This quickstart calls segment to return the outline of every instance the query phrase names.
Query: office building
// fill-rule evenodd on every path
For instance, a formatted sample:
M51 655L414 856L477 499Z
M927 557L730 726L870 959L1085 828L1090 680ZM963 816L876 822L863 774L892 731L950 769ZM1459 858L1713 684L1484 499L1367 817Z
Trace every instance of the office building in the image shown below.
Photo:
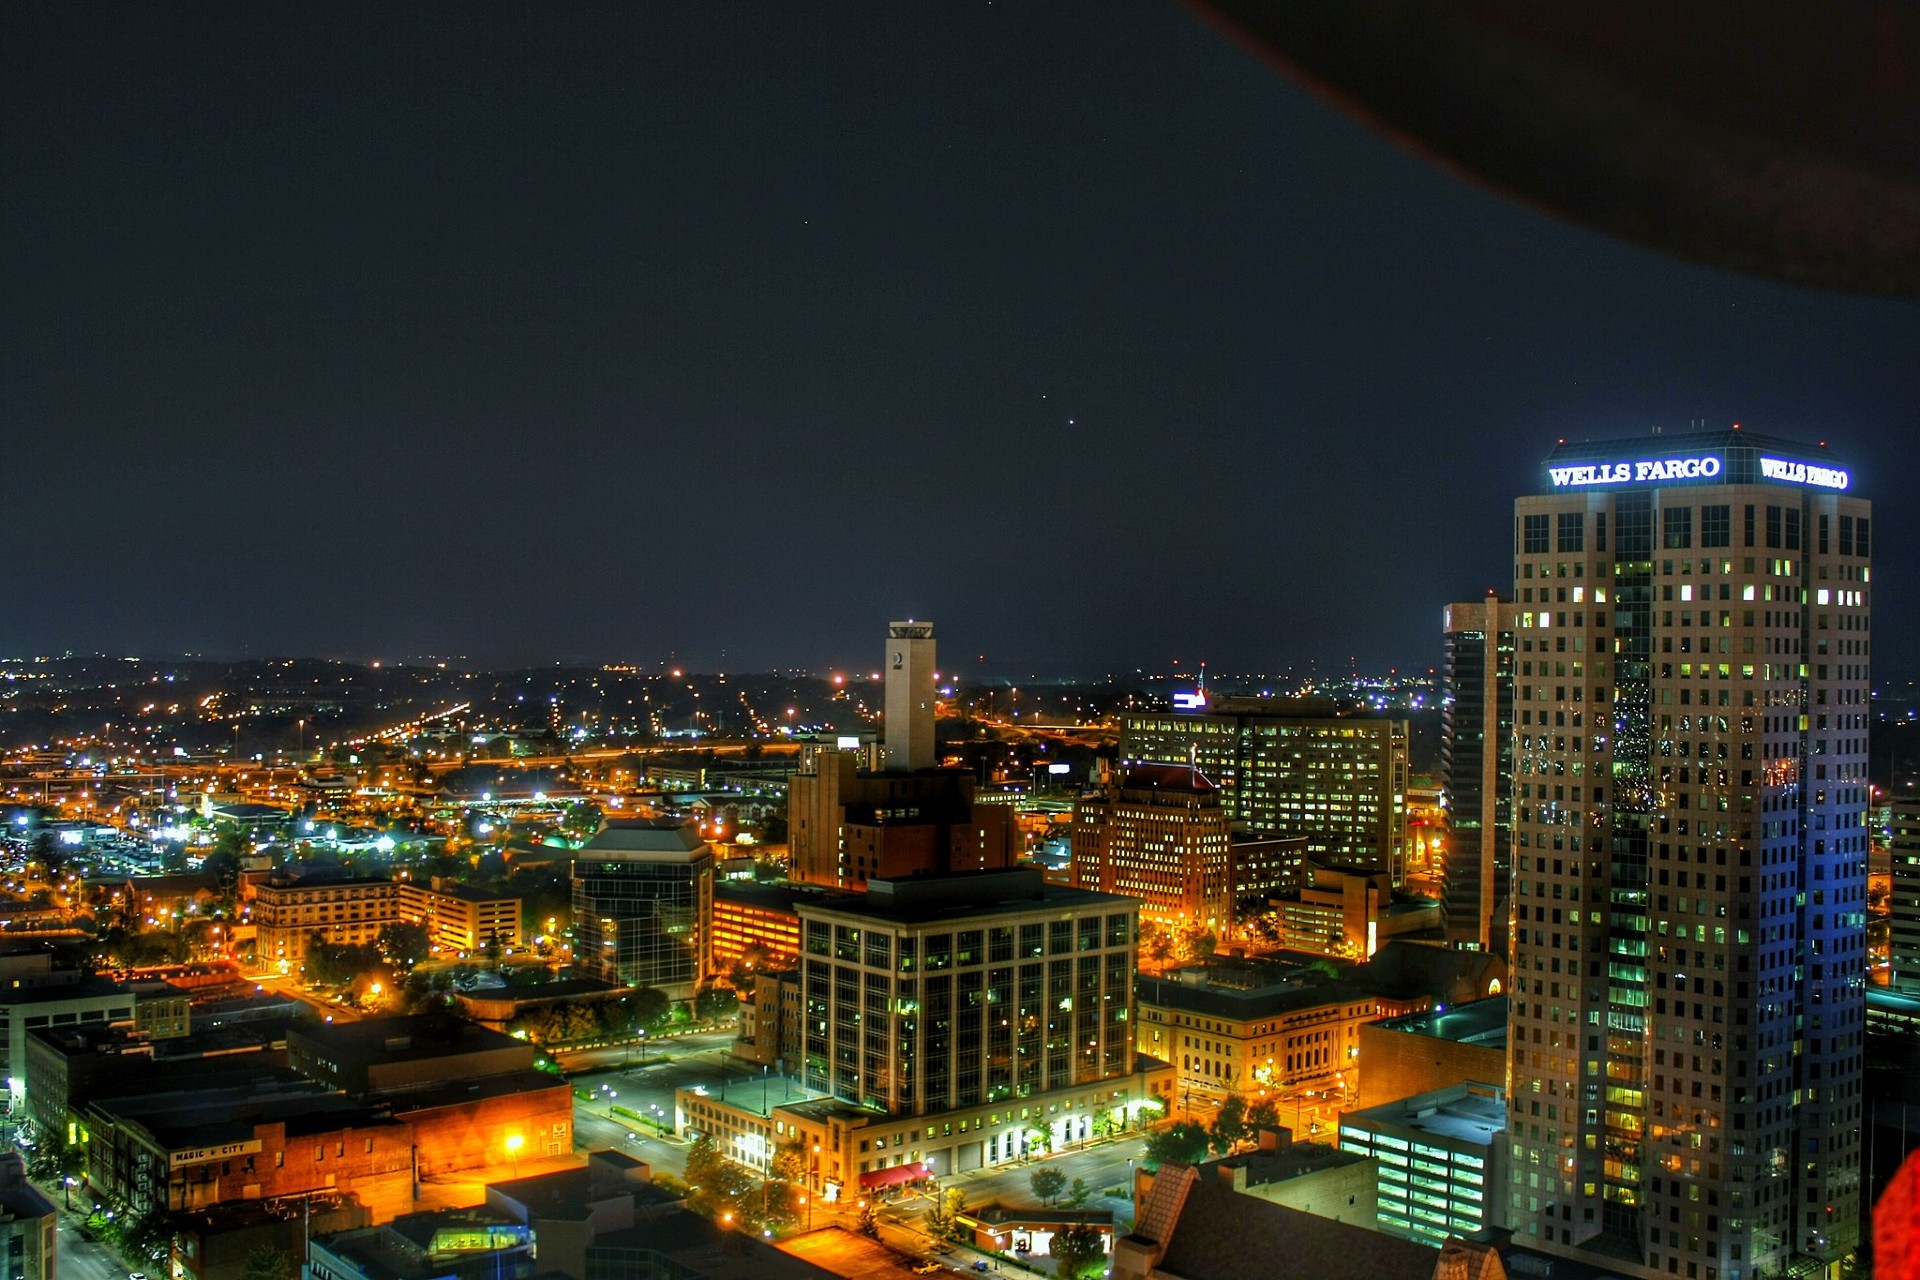
M1275 896L1270 903L1282 948L1348 959L1368 960L1391 938L1416 936L1438 938L1443 918L1440 902L1426 897L1396 897L1385 872L1308 864L1305 880L1295 891Z
M1007 868L1016 862L1022 845L1012 806L975 802L975 780L969 770L933 768L909 774L867 770L868 750L809 743L789 786L789 840L792 879L803 883L859 892L869 880Z
M1138 908L1130 899L1048 883L1038 869L871 881L865 894L827 895L798 903L802 926L800 1041L789 1054L754 1045L760 1061L784 1056L800 1080L738 1086L722 1098L682 1089L676 1102L680 1129L714 1134L735 1157L762 1169L776 1148L798 1140L815 1152L808 1183L823 1194L995 1165L1132 1125L1154 1094L1170 1091L1165 1066L1134 1055L1132 988ZM755 1040L777 1038L786 1020L769 1008L756 1011ZM757 1001L779 1001L780 981L763 980Z
M572 875L575 967L582 975L615 985L654 987L675 999L690 999L711 969L710 929L713 910L714 859L710 849L690 824L664 819L610 819L575 857Z
M1230 819L1263 834L1305 837L1307 854L1317 860L1388 872L1396 885L1402 877L1407 837L1407 720L1364 713L1343 714L1327 699L1226 698L1195 710L1125 715L1120 750L1122 764L1154 763L1192 767L1217 786Z
M425 885L405 879L398 884L397 905L401 920L425 928L431 944L441 952L457 955L476 955L493 943L508 951L520 946L522 905L520 898L468 886L446 878L434 877Z
M1865 937L1868 677L1871 639L1871 508L1826 449L1736 430L1561 445L1547 459L1540 492L1515 501L1516 672L1509 1211L1518 1242L1560 1255L1603 1254L1618 1274L1747 1280L1795 1265L1834 1265L1858 1240Z
M1445 646L1445 692L1442 715L1442 774L1446 800L1445 882L1447 934L1456 946L1507 951L1507 887L1511 871L1511 804L1516 606L1491 594L1482 601L1446 605L1443 615Z
M1131 1014L1138 904L1119 896L1046 884L1037 869L871 882L866 893L800 903L806 1021L803 1069L809 1088L892 1114L917 1115L1032 1096L1081 1084L1128 1076L1134 1070Z
M1502 1086L1472 1081L1342 1115L1339 1145L1344 1152L1375 1161L1377 1225L1386 1234L1439 1247L1452 1237L1471 1237L1488 1228L1504 1226L1504 1203L1496 1190L1507 1181L1507 1100Z
M385 878L311 876L304 878L275 878L252 887L251 914L257 929L257 956L262 964L277 966L282 974L297 971L303 963L310 940L317 935L332 945L373 945L381 929L399 922L399 885Z
M1071 829L1071 882L1076 886L1140 899L1142 918L1170 926L1197 925L1223 936L1234 934L1246 919L1266 912L1271 896L1299 887L1305 864L1306 838L1265 837L1235 830L1217 789L1203 774L1188 766L1144 764L1118 770L1104 787L1077 798Z
M1891 986L1898 991L1910 994L1920 993L1920 801L1900 800L1892 804L1889 828L1889 849L1891 864L1890 940Z

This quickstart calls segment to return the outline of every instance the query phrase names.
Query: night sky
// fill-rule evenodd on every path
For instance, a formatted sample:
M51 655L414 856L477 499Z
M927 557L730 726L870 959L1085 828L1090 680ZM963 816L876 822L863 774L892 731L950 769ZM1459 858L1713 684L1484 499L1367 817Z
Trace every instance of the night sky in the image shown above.
M1910 494L1920 479L1920 308L1806 293L1681 264L1581 232L1462 184L1337 116L1179 7L1118 1L1084 5L552 6L10 5L0 12L0 458L0 656L56 651L659 661L738 669L874 662L887 618L936 618L946 653L1004 670L1094 674L1207 659L1217 671L1433 665L1440 605L1509 581L1510 507L1555 439L1729 424L1832 442L1878 505L1877 673L1920 667Z

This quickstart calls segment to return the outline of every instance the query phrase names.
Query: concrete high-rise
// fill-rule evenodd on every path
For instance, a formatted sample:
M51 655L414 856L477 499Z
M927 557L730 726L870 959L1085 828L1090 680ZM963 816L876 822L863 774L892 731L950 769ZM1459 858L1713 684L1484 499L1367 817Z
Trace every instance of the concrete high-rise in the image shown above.
M1492 594L1481 601L1446 605L1443 616L1445 644L1445 696L1443 704L1442 767L1447 800L1446 881L1446 930L1450 941L1461 946L1506 952L1508 887L1511 867L1511 807L1515 625L1518 609Z
M911 772L935 767L936 642L932 623L910 621L889 623L886 653L883 767L887 772Z
M1306 837L1306 853L1319 861L1390 873L1396 885L1403 875L1407 838L1407 720L1363 713L1342 714L1329 699L1224 698L1198 710L1125 715L1120 750L1122 764L1153 763L1194 767L1218 787L1229 817L1255 833Z
M1868 786L1866 782L1872 511L1825 448L1735 430L1561 445L1547 459L1540 492L1515 501L1516 687L1509 1215L1521 1244L1571 1256L1601 1255L1609 1271L1700 1280L1747 1280L1807 1261L1833 1265L1858 1240Z

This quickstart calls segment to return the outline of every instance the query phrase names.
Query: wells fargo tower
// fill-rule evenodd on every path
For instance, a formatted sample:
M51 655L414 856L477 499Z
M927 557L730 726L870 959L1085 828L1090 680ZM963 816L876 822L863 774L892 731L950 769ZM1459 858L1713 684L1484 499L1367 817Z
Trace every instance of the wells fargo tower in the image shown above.
M1834 1262L1856 1243L1859 1210L1872 510L1826 448L1734 430L1559 445L1545 463L1541 491L1515 501L1515 676L1510 1218L1520 1242L1646 1276L1747 1280L1794 1262Z

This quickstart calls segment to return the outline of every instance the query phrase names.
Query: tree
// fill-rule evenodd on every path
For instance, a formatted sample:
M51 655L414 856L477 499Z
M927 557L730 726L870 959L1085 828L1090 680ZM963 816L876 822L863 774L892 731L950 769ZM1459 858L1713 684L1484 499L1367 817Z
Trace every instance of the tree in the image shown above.
M1140 952L1144 957L1163 965L1173 957L1175 946L1174 938L1166 928L1154 922L1143 921L1140 926Z
M732 1013L737 1009L738 999L736 992L718 987L710 987L698 992L695 1003L696 1016L702 1021L715 1021Z
M418 924L396 923L383 926L376 937L375 946L386 960L398 968L411 969L427 958L431 952L431 939L426 929Z
M858 1233L873 1239L879 1239L878 1203L876 1199L870 1197L859 1202Z
M285 1250L266 1243L261 1243L252 1250L247 1258L241 1280L282 1280L286 1277L299 1274L300 1266L296 1259Z
M1067 1185L1067 1177L1060 1169L1044 1165L1034 1169L1030 1174L1029 1181L1033 1193L1049 1206Z
M1261 1128L1271 1128L1279 1126L1278 1105L1273 1099L1263 1098L1250 1105L1246 1113L1246 1126L1250 1137Z
M961 1234L962 1229L958 1219L965 1207L965 1191L954 1186L937 1195L933 1206L927 1210L925 1221L928 1234L939 1239L955 1239Z
M633 1018L633 1029L641 1031L651 1031L663 1024L670 1015L671 1003L665 995L657 989L649 987L640 987L633 991L629 997Z
M1087 1223L1075 1223L1056 1231L1051 1240L1049 1252L1055 1263L1055 1273L1063 1280L1081 1280L1102 1270L1105 1264L1105 1246L1101 1233Z
M1246 1104L1243 1098L1236 1094L1228 1096L1219 1110L1211 1130L1212 1147L1224 1153L1231 1152L1247 1135Z
M757 1210L759 1202L752 1179L745 1170L723 1157L710 1135L702 1133L688 1152L685 1168L689 1207L705 1216L718 1221L745 1222L748 1205Z
M1093 1188L1081 1177L1075 1177L1072 1182L1067 1194L1066 1202L1068 1207L1076 1209L1082 1208L1092 1198Z
M1175 938L1175 954L1180 961L1189 962L1206 959L1215 953L1218 942L1217 936L1211 931L1196 925L1183 929Z
M1142 1162L1149 1171L1157 1170L1163 1163L1172 1162L1194 1164L1205 1158L1210 1149L1210 1135L1206 1127L1195 1121L1180 1121L1150 1135L1146 1140Z

